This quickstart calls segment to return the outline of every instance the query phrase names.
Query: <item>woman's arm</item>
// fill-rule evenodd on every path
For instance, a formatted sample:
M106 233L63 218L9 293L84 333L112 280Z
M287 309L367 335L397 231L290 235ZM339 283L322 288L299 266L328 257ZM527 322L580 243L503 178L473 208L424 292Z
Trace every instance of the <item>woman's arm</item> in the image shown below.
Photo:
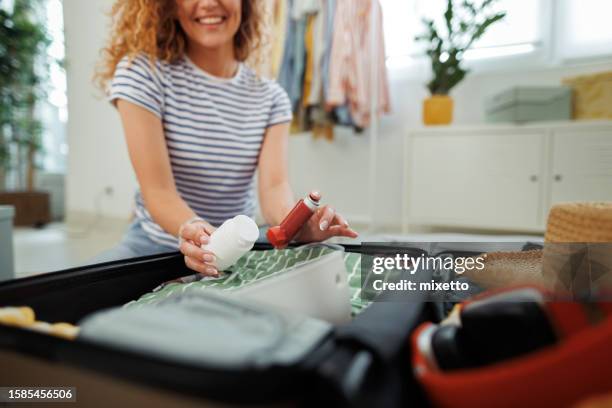
M279 225L296 203L288 180L288 146L289 124L280 124L269 127L264 138L259 160L259 176L258 180L259 198L262 214L267 223L274 226ZM353 238L357 237L357 233L349 228L347 221L330 206L324 206L318 209L298 235L297 240L302 242L321 241L334 236L345 236Z
M148 111L128 101L118 100L117 105L122 121L130 158L137 177L145 204L154 221L170 234L177 236L180 226L187 220L197 216L178 194L172 174L167 148L165 143L161 120Z
M172 173L161 121L157 116L143 108L130 102L119 99L116 104L122 120L130 158L135 171L146 207L154 221L170 234L177 236L182 233L183 242L180 249L186 256L186 262L189 267L199 272L212 274L217 273L202 261L212 259L204 257L211 254L201 250L199 246L207 242L208 235L215 229L208 223L203 221L201 226L187 225L181 228L187 221L196 217L195 213L178 194Z
M259 201L263 217L269 225L279 225L295 204L295 199L288 180L288 145L289 123L272 126L267 129L263 144L260 152L258 178Z

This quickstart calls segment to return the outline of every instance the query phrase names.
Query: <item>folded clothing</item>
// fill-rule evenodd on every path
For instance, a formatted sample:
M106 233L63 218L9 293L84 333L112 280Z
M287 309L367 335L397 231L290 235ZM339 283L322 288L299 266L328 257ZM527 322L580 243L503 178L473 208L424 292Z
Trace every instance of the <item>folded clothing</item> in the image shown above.
M138 299L125 305L127 308L136 307L159 302L173 294L195 289L204 290L211 288L222 290L237 289L274 276L279 275L321 258L335 251L342 251L333 247L325 245L310 245L302 247L277 250L252 251L241 258L219 278L207 278L191 283L184 283L174 282L164 286L160 289L143 295ZM353 316L359 313L371 303L361 298L361 255L356 253L343 253L343 259L347 274L347 279L350 289L351 304Z
M332 326L320 320L291 314L285 314L260 306L222 296L211 291L205 293L194 288L188 288L184 292L174 293L159 302L147 304L137 308L115 308L93 314L80 322L81 330L79 338L89 341L156 356L164 359L212 368L240 370L250 368L290 365L296 363L307 353L313 349L331 332Z

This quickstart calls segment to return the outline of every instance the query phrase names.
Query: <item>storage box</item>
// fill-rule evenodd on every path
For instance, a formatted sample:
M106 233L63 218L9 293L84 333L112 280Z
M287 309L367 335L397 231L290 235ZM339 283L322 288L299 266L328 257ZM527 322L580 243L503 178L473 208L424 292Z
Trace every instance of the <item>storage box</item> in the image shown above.
M487 99L485 107L485 116L487 122L502 122L519 123L541 121L571 120L571 88L558 86L560 87L515 87L499 93Z
M612 119L612 72L605 72L597 74L581 76L563 79L563 83L569 86L573 89L573 119Z
M13 249L13 233L12 235L14 212L14 208L10 206L0 206L0 281L12 279L14 278Z

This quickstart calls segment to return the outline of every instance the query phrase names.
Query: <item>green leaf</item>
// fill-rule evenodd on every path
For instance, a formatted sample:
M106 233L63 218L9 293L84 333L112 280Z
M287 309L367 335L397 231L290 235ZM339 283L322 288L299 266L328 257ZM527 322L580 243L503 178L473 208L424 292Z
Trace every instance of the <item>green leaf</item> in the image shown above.
M430 59L433 78L427 83L427 87L432 94L447 94L464 79L468 72L461 64L464 52L470 48L474 42L481 38L491 25L505 18L506 12L500 12L487 17L487 11L499 0L484 0L478 7L473 1L464 0L457 5L451 0L447 0L446 9L444 13L444 21L449 34L448 37L441 38L434 21L430 19L423 19L424 33L416 37L417 41L427 44L426 54ZM444 62L440 61L440 57L445 50L450 57ZM462 12L457 12L456 7L460 7Z
M42 24L36 20L37 11L46 4L43 0L15 0L13 9L10 13L5 10L0 10L0 166L6 165L10 159L8 145L11 143L26 144L38 149L41 143L42 126L35 116L35 107L39 100L45 97L44 85L47 78L48 66L55 62L47 59L47 49L51 42L49 35Z
M476 8L473 3L467 0L464 0L461 5L462 7L463 8L469 11L472 16L474 16L478 13L477 12Z
M452 25L454 12L453 9L453 0L447 0L447 8L444 14L445 21L448 32L448 36L449 42L452 38L453 33L453 29Z
M482 11L486 9L498 0L485 0L481 5L480 10Z
M477 26L476 30L472 36L471 40L469 45L473 44L476 40L480 39L489 27L496 22L501 20L506 17L506 12L502 12L490 17L486 18L484 22Z

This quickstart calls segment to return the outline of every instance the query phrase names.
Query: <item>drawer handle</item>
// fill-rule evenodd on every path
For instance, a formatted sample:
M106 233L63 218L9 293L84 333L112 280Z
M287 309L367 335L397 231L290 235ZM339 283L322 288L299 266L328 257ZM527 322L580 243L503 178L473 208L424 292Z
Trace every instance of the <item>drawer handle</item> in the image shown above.
M536 175L531 175L530 177L530 181L533 182L537 182L538 180L538 176Z
M562 175L558 174L554 176L554 180L557 182L563 181L562 180Z

